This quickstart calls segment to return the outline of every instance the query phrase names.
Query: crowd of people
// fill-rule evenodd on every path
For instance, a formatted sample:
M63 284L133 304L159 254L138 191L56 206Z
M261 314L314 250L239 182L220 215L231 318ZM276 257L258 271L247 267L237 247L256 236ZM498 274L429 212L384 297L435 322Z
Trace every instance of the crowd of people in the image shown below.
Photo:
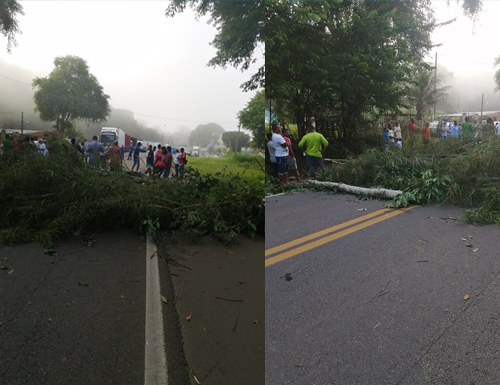
M135 146L130 146L129 159L133 158L133 165L131 171L139 172L140 164L141 160L140 153L147 153L146 160L146 168L145 173L152 177L156 176L161 178L176 177L184 179L184 168L187 163L186 153L183 147L177 152L170 146L163 146L159 144L156 146L149 145L147 149L142 149L142 143L138 142ZM121 170L125 160L125 146L118 146L118 141L114 141L111 145L107 146L103 143L99 142L95 134L91 141L85 141L79 144L74 137L70 140L70 144L77 152L81 154L85 162L89 164L102 166L106 164L112 172ZM36 152L43 156L49 156L52 150L46 140L42 138L38 139L27 136L21 140L18 134L7 134L3 133L4 140L0 141L2 154L18 153L24 151ZM172 173L172 162L174 165L174 170Z
M288 170L293 171L297 182L301 181L298 171L297 162L292 146L290 136L290 130L286 128L282 132L281 126L277 124L272 124L272 132L267 134L267 145L273 170L273 176L281 181L284 186L290 185L290 181L288 175ZM310 176L314 180L316 176L316 169L324 167L323 155L324 155L328 146L328 142L322 134L316 132L314 125L307 125L307 133L298 144L299 148L303 149L306 157Z

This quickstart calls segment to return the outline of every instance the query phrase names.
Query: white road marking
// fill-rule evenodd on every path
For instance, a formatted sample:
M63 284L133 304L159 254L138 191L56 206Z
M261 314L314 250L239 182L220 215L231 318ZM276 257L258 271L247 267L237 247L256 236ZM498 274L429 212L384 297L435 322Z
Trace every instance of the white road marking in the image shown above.
M145 330L145 385L167 385L168 381L164 342L164 334L162 310L162 303L160 297L160 286L158 262L156 255L152 258L151 257L156 251L156 245L149 235L147 235L146 248L146 307Z

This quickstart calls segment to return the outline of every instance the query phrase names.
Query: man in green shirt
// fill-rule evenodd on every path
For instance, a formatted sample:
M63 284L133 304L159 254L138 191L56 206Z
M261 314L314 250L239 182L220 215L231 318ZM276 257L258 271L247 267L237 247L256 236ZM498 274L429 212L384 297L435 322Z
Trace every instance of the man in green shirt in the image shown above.
M307 133L302 139L299 143L299 147L301 148L305 147L306 156L311 178L315 178L316 175L315 170L316 165L320 167L320 168L324 168L324 164L322 156L325 153L328 146L328 142L323 135L316 132L313 125L309 125L307 128ZM323 150L321 150L322 144L323 146Z

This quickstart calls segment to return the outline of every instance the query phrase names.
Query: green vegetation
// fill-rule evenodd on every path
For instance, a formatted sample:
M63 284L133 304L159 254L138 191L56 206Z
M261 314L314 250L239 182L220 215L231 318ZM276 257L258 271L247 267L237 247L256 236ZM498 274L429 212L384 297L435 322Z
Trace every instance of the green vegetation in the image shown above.
M127 173L111 173L84 163L78 153L65 142L56 142L51 145L54 153L47 157L35 154L29 148L21 147L20 152L0 156L0 194L3 208L0 212L0 243L10 243L35 242L51 246L54 239L90 229L130 228L154 234L157 229L168 230L177 230L196 238L204 234L213 236L226 242L242 232L251 235L264 233L264 193L263 182L246 180L238 175L220 174L204 175L192 170L186 179L151 179L133 178Z
M393 149L386 153L373 149L356 158L351 159L344 163L328 167L317 179L328 181L339 182L364 187L381 187L402 190L403 194L394 200L390 205L399 207L414 203L424 204L431 200L441 203L457 204L467 209L463 220L477 223L493 223L500 224L500 156L500 140L491 132L483 132L483 141L479 143L472 141L463 141L459 139L432 143L428 148L420 144L412 149L408 146L402 150Z
M221 158L193 157L188 157L188 166L196 170L203 175L213 175L217 173L232 174L239 174L244 179L248 181L258 181L260 182L264 180L264 174L260 165L263 167L264 159L257 155L252 155L237 153L236 155L231 153Z
M63 57L57 57L54 61L55 69L45 78L34 78L32 85L37 88L33 98L36 104L35 111L40 113L40 120L47 122L54 122L53 128L59 133L62 139L73 127L74 121L78 120L89 123L99 123L106 120L110 113L110 109L108 101L109 97L104 92L96 77L90 73L86 61L78 57L68 55Z

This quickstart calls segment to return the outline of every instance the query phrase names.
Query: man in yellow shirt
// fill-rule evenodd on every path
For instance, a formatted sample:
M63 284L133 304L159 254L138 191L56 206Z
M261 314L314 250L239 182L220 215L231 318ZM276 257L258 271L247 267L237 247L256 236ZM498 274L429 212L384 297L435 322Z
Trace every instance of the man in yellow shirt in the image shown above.
M314 179L316 175L315 170L316 165L320 168L324 168L324 164L322 156L325 153L328 146L328 142L323 135L316 132L313 125L309 125L307 128L307 133L302 139L299 143L299 147L301 148L305 147L306 156L311 178ZM321 148L323 144L323 150Z

